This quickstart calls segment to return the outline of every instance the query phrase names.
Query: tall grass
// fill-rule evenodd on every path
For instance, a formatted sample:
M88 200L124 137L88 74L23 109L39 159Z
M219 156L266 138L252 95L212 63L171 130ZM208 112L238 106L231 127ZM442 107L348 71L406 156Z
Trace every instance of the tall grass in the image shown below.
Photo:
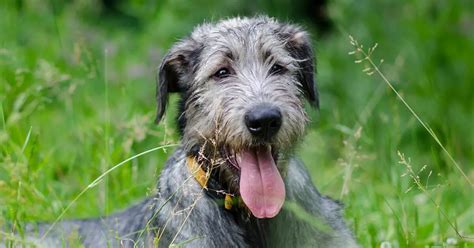
M75 1L67 3L23 1L23 7L7 0L0 8L0 185L0 243L9 245L20 242L12 232L22 232L25 223L32 221L56 221L69 218L94 217L122 209L154 192L157 176L172 148L162 149L178 142L173 120L176 110L174 97L165 122L156 127L152 122L155 109L154 96L155 69L169 46L203 20L211 20L226 16L262 12L302 22L314 35L318 70L317 80L321 98L321 108L319 113L309 111L313 121L298 152L312 173L314 181L322 193L341 199L347 208L345 216L363 247L472 247L474 232L473 162L474 130L470 127L473 120L474 39L471 32L473 8L469 1L397 1L334 1L329 4L329 14L334 22L334 30L326 37L318 36L310 22L288 14L290 3L285 1L255 3L246 0L244 5L234 1L218 2L206 0L199 3L178 1L156 2L124 1L122 7L137 18L139 26L128 26L100 15L100 8L92 1ZM347 43L347 32L359 38L356 48ZM365 66L362 70L346 52L356 49L357 60ZM375 54L359 45L380 43ZM381 56L386 60L381 66L376 62Z
M366 75L370 76L376 73L391 90L400 101L432 138L434 142L438 144L442 150L448 157L452 164L465 181L468 187L472 188L473 186L472 182L460 166L441 142L433 130L422 119L415 111L413 107L408 103L380 69L380 65L384 62L382 58L377 65L371 57L378 46L378 43L364 51L364 46L353 37L349 35L350 43L354 48L354 50L349 52L349 55L354 55L359 57L354 62L358 64L366 62L363 71ZM415 185L429 200L433 205L438 213L451 228L462 241L470 242L474 242L474 236L466 236L460 233L450 216L448 216L443 208L433 197L429 189L428 181L434 171L430 170L426 178L426 183L422 182L419 175L429 166L425 165L417 172L415 172L409 158L407 159L404 154L399 151L397 151L400 161L398 162L406 167L406 172L400 176L402 177L409 176ZM404 192L407 193L412 190L415 186L411 186ZM360 137L360 128L354 136L357 138ZM343 187L343 191L346 185L346 179ZM345 168L350 167L350 164Z
M368 62L369 66L366 66L362 71L369 75L369 76L377 73L390 89L395 93L397 97L402 103L416 119L419 123L430 135L433 139L440 147L446 154L458 171L464 178L468 182L471 187L474 186L471 181L460 166L452 156L441 142L436 134L420 117L410 105L406 101L402 95L397 91L393 85L387 78L380 70L379 68L383 61L382 59L378 65L373 61L371 57L372 53L377 49L378 43L371 47L370 46L366 52L363 48L363 45L358 43L358 41L351 36L349 36L351 45L354 46L355 50L349 52L350 55L354 55L361 54L363 58L355 60L355 63L361 63L365 61Z

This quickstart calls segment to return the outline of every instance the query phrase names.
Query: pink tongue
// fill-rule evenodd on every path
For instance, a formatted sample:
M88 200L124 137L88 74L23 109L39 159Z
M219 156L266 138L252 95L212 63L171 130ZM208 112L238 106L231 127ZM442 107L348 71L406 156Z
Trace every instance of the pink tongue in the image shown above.
M258 218L272 218L278 214L285 200L285 188L283 180L276 166L270 150L269 148L259 148L254 150L245 150L238 154L237 155L237 161L241 170L240 181L240 193L243 200L254 216Z

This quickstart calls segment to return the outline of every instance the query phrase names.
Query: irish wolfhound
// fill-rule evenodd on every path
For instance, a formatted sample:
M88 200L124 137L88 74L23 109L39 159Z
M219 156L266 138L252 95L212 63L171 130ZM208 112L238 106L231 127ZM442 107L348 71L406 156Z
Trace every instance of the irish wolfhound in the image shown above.
M157 123L164 115L169 93L177 92L181 97L177 121L181 135L181 145L169 159L159 179L157 194L141 203L123 212L102 219L67 221L59 223L45 238L34 241L41 244L61 246L69 241L65 238L75 233L86 247L150 246L165 246L182 244L187 247L357 247L354 238L342 219L340 204L320 194L313 184L307 171L300 160L294 157L294 150L304 134L308 118L304 108L304 101L317 108L319 100L313 77L314 67L313 53L307 33L298 26L280 23L268 17L234 18L212 24L204 24L196 28L191 35L175 44L164 58L159 70L157 86ZM42 235L49 226L40 225L37 230Z

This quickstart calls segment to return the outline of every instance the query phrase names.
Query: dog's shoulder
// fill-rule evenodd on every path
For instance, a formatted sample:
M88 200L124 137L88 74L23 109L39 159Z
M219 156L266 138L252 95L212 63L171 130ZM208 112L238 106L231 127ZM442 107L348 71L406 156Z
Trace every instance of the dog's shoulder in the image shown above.
M343 213L343 204L339 201L320 193L314 184L307 167L304 165L303 161L295 157L289 159L288 169L286 173L285 181L287 193L287 199L289 203L287 211L293 211L294 218L302 220L304 216L310 216L314 218L305 221L310 221L308 231L315 227L317 236L327 236L318 240L326 240L331 247L358 247L350 231L345 224L342 217Z

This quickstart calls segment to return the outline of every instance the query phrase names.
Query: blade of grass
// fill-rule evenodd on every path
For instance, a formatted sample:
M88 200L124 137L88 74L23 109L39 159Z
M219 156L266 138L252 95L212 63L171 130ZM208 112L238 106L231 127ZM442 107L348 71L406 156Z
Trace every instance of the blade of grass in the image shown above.
M30 126L27 136L28 137L26 137L21 150L21 154L23 154L30 139L32 130L32 126Z
M104 100L105 108L104 137L104 149L105 155L104 153L103 159L101 163L101 168L102 172L105 172L110 164L111 164L110 157L109 143L110 137L110 114L109 99L108 70L107 66L108 58L108 52L107 47L104 51L104 81L105 93ZM103 202L103 206L102 213L108 214L108 199L107 201L108 195L108 183L106 177L105 183L100 186L99 193L100 198Z
M2 125L1 129L4 130L6 130L6 124L5 117L4 113L3 104L4 103L0 102L0 110Z

